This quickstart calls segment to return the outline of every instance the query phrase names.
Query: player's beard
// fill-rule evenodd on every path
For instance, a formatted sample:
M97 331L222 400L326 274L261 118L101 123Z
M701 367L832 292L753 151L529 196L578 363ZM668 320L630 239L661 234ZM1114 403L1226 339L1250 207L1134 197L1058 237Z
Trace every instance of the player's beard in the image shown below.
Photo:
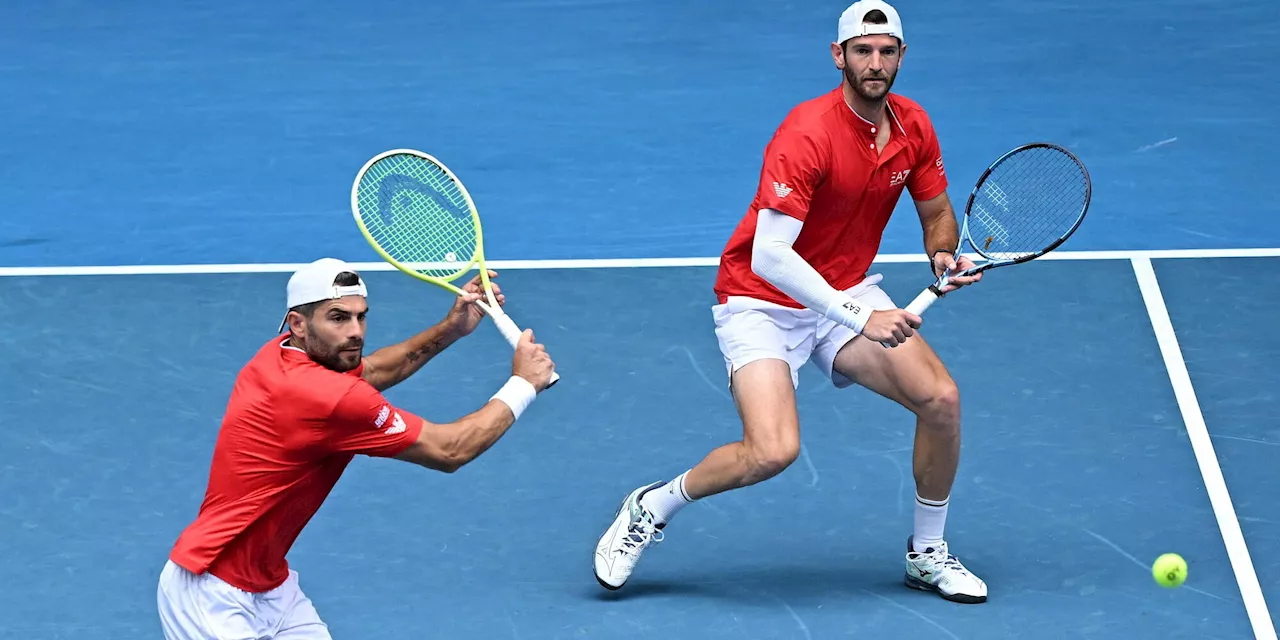
M339 344L330 344L318 339L313 333L308 341L306 350L311 359L325 367L338 372L345 372L356 368L362 360L363 341L358 339Z
M875 102L882 101L886 98L896 79L896 71L891 74L884 71L874 74L869 72L859 79L846 63L844 73L846 80L860 98L869 102ZM866 84L871 80L881 80L881 83Z

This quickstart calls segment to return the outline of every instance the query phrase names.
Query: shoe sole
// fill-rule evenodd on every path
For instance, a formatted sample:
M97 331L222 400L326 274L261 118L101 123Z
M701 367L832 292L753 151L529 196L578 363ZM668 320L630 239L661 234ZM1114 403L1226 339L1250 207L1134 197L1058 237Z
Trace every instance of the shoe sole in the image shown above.
M984 596L975 596L963 594L955 594L949 595L942 592L935 586L912 576L907 574L904 581L907 586L917 590L934 593L946 600L953 602L965 604L978 604L985 603L988 597Z
M617 591L626 584L625 581L622 585L614 586L607 583L600 578L597 573L596 578L597 582L605 589L612 592Z

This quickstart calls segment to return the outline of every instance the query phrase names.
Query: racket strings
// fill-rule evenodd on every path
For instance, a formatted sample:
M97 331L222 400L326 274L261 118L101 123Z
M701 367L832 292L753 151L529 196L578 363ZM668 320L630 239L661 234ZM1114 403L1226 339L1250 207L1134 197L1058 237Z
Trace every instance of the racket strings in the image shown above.
M442 168L426 159L408 154L383 158L368 169L357 189L358 212L375 243L396 261L432 277L449 278L467 269L476 251L478 230L463 192Z
M968 237L980 253L992 260L1014 260L1039 254L1070 232L1084 212L1088 197L1087 176L1069 156L1050 148L1030 148L1013 155L994 169L975 194L966 223Z

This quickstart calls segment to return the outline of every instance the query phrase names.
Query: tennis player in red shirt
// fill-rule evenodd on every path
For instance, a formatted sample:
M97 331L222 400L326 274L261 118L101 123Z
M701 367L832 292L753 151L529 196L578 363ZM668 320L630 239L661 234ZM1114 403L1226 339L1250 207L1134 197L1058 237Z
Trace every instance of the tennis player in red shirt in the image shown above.
M795 395L799 368L811 359L838 388L858 384L897 402L916 415L914 531L907 541L905 583L962 603L985 602L987 586L950 554L942 533L960 450L960 408L957 387L941 362L917 331L922 319L898 308L878 286L880 275L867 275L887 223L904 189L911 193L923 228L924 245L935 273L973 266L968 259L951 255L959 236L938 141L928 115L917 103L891 92L906 46L898 11L881 0L865 0L852 4L841 16L831 54L844 79L836 90L802 103L789 113L767 147L755 198L724 249L715 286L718 302L713 308L716 331L743 426L743 440L717 448L693 468L671 480L637 488L626 497L594 552L596 578L606 589L622 588L647 546L662 539L663 528L680 509L694 501L769 479L791 465L801 450ZM946 292L978 281L978 276L952 278Z
M240 372L233 388L214 451L206 494L197 517L180 535L158 580L158 607L163 630L167 640L244 639L320 640L331 637L286 560L286 553L356 455L398 459L450 473L478 457L498 440L547 385L555 365L527 329L514 354L512 376L482 408L449 424L433 424L387 401L380 392L405 380L455 341L473 332L483 315L473 301L481 297L477 275L441 322L404 342L363 355L368 289L358 273L342 261L326 258L302 267L287 284L287 312L278 335L267 341ZM494 287L500 305L506 298Z

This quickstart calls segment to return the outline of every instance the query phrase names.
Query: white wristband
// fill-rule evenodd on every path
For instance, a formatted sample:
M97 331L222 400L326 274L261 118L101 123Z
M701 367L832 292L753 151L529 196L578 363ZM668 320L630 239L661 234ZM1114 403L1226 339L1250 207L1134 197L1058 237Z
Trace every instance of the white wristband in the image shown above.
M855 300L846 294L840 293L828 306L825 316L833 320L851 328L856 332L861 334L873 311L869 305Z
M508 405L517 420L536 398L537 392L534 386L522 377L513 375L489 400L498 400Z

